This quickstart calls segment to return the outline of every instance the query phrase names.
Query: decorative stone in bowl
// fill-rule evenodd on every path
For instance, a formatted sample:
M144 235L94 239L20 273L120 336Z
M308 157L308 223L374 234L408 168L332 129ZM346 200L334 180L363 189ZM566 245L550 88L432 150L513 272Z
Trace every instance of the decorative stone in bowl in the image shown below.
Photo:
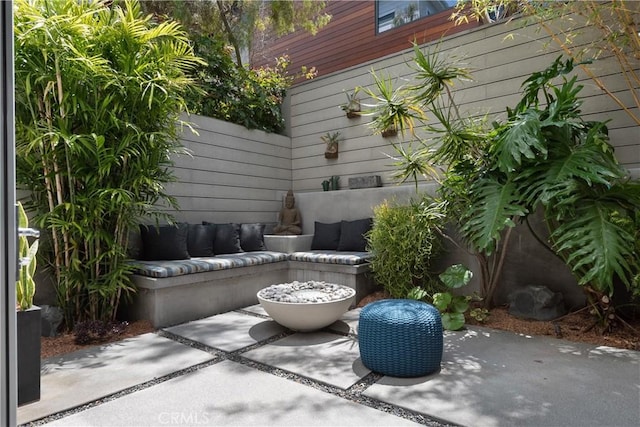
M355 290L346 286L317 281L300 282L296 281L289 283L272 285L259 291L257 295L260 304L273 320L281 325L293 330L303 332L318 330L330 325L339 319L349 308L355 300Z

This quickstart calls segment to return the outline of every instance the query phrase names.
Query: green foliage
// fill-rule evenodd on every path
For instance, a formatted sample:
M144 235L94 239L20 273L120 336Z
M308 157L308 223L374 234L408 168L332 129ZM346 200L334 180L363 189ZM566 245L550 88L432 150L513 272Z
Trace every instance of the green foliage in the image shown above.
M548 44L554 44L583 69L583 73L604 93L624 111L636 124L640 126L640 99L637 95L637 89L640 85L640 76L637 72L637 60L640 54L640 40L636 23L640 21L640 3L635 0L614 0L610 1L590 0L575 1L519 0L458 0L453 18L458 25L472 20L491 22L491 15L524 17L517 21L524 26L532 24L548 36ZM617 61L620 80L612 80L604 79L605 75L598 74L605 68L591 65L595 60L608 56ZM620 82L624 82L628 94L621 96ZM539 72L537 76L545 81L550 80ZM553 74L559 71L550 69L548 74ZM505 38L514 38L515 34L509 34Z
M374 221L372 229L368 235L368 248L374 255L371 265L376 282L382 285L385 290L395 298L406 298L413 292L416 287L423 289L430 295L435 291L434 282L429 274L430 261L439 253L441 246L440 231L445 217L443 204L434 202L428 196L418 201L413 201L410 205L402 206L394 205L386 201L374 209Z
M356 87L353 91L349 92L344 92L348 101L344 104L340 105L341 109L346 112L348 117L357 116L361 110L360 99L358 95L360 88Z
M325 13L327 1L305 0L301 1L275 0L264 2L249 0L215 0L201 1L179 0L150 0L141 2L146 13L151 13L163 20L169 17L180 22L191 35L197 38L207 38L231 46L239 68L243 68L242 52L248 52L251 57L254 42L277 35L279 37L301 29L313 35L330 22L331 16Z
M217 39L195 36L194 41L194 52L206 61L194 71L201 90L192 90L187 97L188 109L193 113L216 118L238 124L250 129L259 129L268 132L278 133L284 131L284 118L280 107L293 78L286 73L289 63L287 56L279 58L275 67L250 70L236 65L224 43Z
M18 256L20 260L20 264L16 286L16 297L19 310L27 310L33 306L33 299L35 294L36 288L34 279L37 263L36 257L39 245L39 240L35 240L30 245L28 236L20 234L18 244ZM22 203L18 202L18 225L19 229L28 229L30 224Z
M288 0L272 0L270 3L271 7L270 12L270 22L273 26L277 35L282 36L293 32L300 27L314 36L317 31L329 23L331 16L322 12L328 3L326 1L306 0L295 2Z
M258 33L271 31L283 35L301 28L313 34L328 23L331 17L323 12L327 2L306 0L302 2L280 1L267 2L226 0L206 1L193 1L174 0L170 1L143 1L142 5L145 11L152 14L161 22L170 17L182 23L189 33L196 55L206 60L193 72L201 90L192 90L186 97L190 112L235 123L251 129L259 129L268 132L281 133L284 129L284 120L281 109L282 103L294 77L288 74L289 60L286 55L276 58L274 66L251 69L244 65L241 52L251 52L253 40L260 40ZM300 72L307 78L312 78L316 75L314 69L308 70L304 66Z
M575 77L567 77L575 68L574 60L558 58L545 70L533 73L523 84L523 97L514 109L507 109L507 121L488 126L485 118L473 119L462 115L449 88L455 80L466 80L470 75L462 68L448 65L439 52L431 51L424 54L415 47L416 83L395 89L389 80L381 82L373 73L375 86L384 91L377 99L386 99L393 93L393 111L384 103L376 104L370 114L400 123L429 115L437 120L421 127L429 134L428 138L415 137L406 143L391 144L404 160L397 162L396 177L417 179L419 172L436 171L440 164L446 171L433 174L434 179L441 180L440 194L446 202L449 217L457 222L464 238L475 253L481 268L481 295L486 305L491 305L506 254L511 230L518 221L525 221L534 211L543 210L549 237L535 236L539 242L544 243L567 263L580 283L603 294L612 296L614 279L619 278L630 289L639 286L636 279L640 266L640 257L636 248L637 232L620 225L620 221L632 221L640 205L639 182L628 179L626 171L615 158L605 123L584 121L581 116L579 93L582 88ZM424 110L422 114L413 113L418 109Z
M322 141L328 145L333 144L339 144L339 143L342 139L339 131L333 133L327 132L325 135L321 136Z
M483 308L478 307L471 309L469 312L469 316L477 321L481 323L483 323L487 321L490 315L490 313L487 309Z
M46 257L52 268L59 305L63 310L67 329L77 322L89 319L114 320L121 299L133 292L127 253L128 233L143 217L163 214L162 204L175 206L174 200L165 192L164 185L173 180L171 154L184 152L177 139L181 113L186 107L183 96L194 84L189 75L195 65L203 63L193 53L186 35L175 22L169 21L156 25L142 15L137 2L20 0L16 2L15 25L17 182L31 193L30 206L40 229L46 231Z
M464 326L465 320L465 313L469 308L470 297L461 295L455 295L448 291L433 294L432 301L433 305L440 311L442 319L443 327L448 330L459 330ZM456 289L467 285L473 276L472 272L463 265L457 264L451 266L444 272L439 275L441 282L445 285L447 289Z
M451 266L444 272L439 275L440 280L445 284L447 288L452 289L456 289L467 285L473 277L473 273L467 268L461 264L457 264Z

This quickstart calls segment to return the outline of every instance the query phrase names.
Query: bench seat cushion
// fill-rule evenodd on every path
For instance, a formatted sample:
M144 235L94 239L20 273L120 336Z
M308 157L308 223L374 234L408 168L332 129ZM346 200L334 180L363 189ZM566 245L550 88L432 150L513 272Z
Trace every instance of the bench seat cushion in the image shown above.
M370 252L356 252L346 251L324 250L312 250L310 251L289 253L289 259L293 261L298 261L348 265L357 265L369 262L372 256Z
M142 261L137 260L134 262L135 268L134 273L139 275L157 278L163 278L177 276L194 273L220 270L259 265L284 261L288 259L287 254L278 252L264 251L218 255L214 257L194 257L190 259L167 261Z

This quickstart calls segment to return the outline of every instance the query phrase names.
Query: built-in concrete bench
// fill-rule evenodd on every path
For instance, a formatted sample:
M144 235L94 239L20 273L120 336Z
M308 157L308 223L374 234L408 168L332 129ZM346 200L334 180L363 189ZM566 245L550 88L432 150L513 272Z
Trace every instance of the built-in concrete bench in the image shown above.
M131 278L138 289L128 314L135 319L149 319L155 327L164 327L232 310L257 303L256 293L261 289L272 284L288 281L288 254L267 251L265 252L249 252L215 256L211 258L193 258L185 260L165 261L136 261L137 269Z
M195 258L171 261L137 261L133 281L138 290L128 314L135 319L149 319L155 327L164 327L252 305L257 303L256 295L259 290L273 284L297 281L317 280L346 285L356 290L356 302L372 292L376 288L369 271L370 254L361 252L315 251L288 253L269 251L259 251L223 255L207 258Z
M371 254L367 252L349 252L321 250L323 251L311 251L295 252L290 254L288 264L290 281L307 281L311 280L342 284L356 290L356 303L366 296L375 291L377 287L372 275L369 262Z
M337 251L310 251L315 220L327 223L373 217L373 208L386 199L407 200L416 193L412 186L402 187L393 186L367 189L303 193L296 193L296 204L302 213L304 234L297 236L282 236L264 235L264 242L268 252L249 252L179 261L155 261L139 262L146 268L134 274L133 280L138 289L131 315L137 319L149 319L158 328L212 315L257 303L256 293L261 289L272 284L295 281L317 280L346 285L356 290L356 302L376 289L368 261L370 254L363 252L356 253ZM428 186L431 193L436 186ZM265 257L259 254L273 254Z

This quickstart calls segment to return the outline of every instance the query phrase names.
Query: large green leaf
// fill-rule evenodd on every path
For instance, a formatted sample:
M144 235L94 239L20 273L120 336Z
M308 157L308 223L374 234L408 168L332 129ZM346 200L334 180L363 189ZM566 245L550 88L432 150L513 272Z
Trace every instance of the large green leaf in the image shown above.
M465 322L465 318L463 313L444 313L441 318L444 329L454 331L459 330L463 327Z
M503 183L493 176L488 176L474 183L469 191L472 202L463 216L463 225L462 230L466 238L477 248L488 255L492 254L501 236L501 232L507 227L514 227L513 217L524 217L527 213L527 209L522 205L517 185L510 179Z
M541 112L536 110L530 109L518 115L508 123L506 129L500 133L492 149L492 154L496 156L498 168L504 172L510 172L515 170L522 164L522 158L533 159L537 156L545 157L547 153L547 149L542 131L542 125L540 117Z
M624 176L624 170L617 162L611 151L603 150L601 141L606 137L603 133L602 126L596 126L584 135L584 142L571 146L563 141L554 141L551 145L551 151L546 162L540 162L530 167L526 173L520 175L519 179L529 203L540 202L545 205L560 202L572 204L576 202L576 198L581 196L576 192L585 187L590 188L596 185L603 185L609 187Z
M449 288L452 289L461 287L467 285L473 276L473 274L468 268L461 264L456 264L449 267L449 268L439 275L440 280Z
M581 285L590 285L601 291L611 294L613 290L613 280L616 275L628 283L632 274L638 270L638 260L634 258L635 236L627 229L621 227L615 219L615 213L620 209L620 205L614 201L600 200L591 201L583 200L576 206L573 217L564 219L563 223L552 234L556 251L565 255L567 263L577 277Z
M452 300L452 295L446 291L442 293L434 293L432 303L440 312L446 311L448 307Z

